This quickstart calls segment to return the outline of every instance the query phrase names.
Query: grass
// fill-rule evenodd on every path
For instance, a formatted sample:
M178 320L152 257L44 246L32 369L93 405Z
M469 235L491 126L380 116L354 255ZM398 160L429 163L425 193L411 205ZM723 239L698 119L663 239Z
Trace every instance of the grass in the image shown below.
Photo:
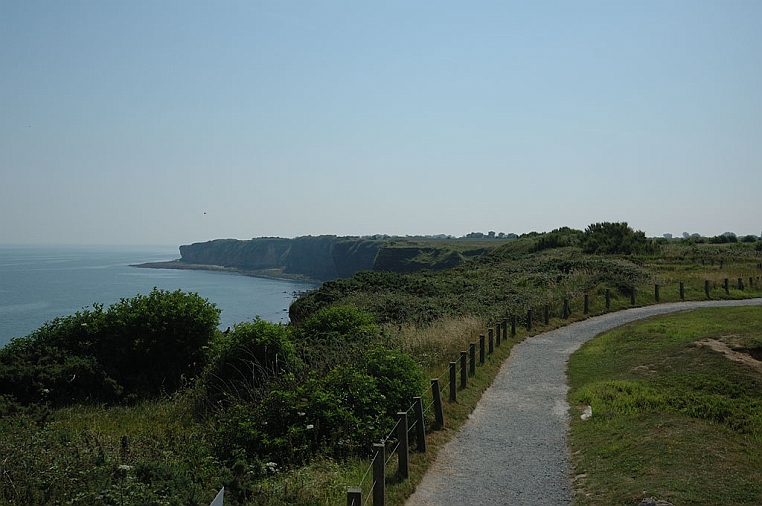
M645 497L654 496L680 505L719 504L729 505L760 504L762 498L762 369L728 360L723 354L696 343L708 338L724 342L741 351L762 347L762 313L758 307L748 308L712 308L660 317L607 332L589 342L571 357L568 369L572 418L569 440L573 455L575 505L634 505ZM583 422L579 416L587 405L592 407L593 417Z

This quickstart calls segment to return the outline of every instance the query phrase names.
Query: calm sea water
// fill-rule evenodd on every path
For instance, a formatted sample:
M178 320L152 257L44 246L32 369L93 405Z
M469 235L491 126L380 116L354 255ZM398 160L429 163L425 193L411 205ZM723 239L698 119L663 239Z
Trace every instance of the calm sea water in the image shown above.
M221 272L138 268L129 266L138 263L173 260L180 257L177 247L36 247L0 246L0 348L14 337L25 336L53 318L70 315L97 302L107 307L123 298L131 298L138 294L148 294L155 287L172 291L178 289L188 292L194 292L214 303L222 310L220 329L240 322L249 321L258 316L272 322L288 322L287 310L296 293L317 287L313 283L258 278Z

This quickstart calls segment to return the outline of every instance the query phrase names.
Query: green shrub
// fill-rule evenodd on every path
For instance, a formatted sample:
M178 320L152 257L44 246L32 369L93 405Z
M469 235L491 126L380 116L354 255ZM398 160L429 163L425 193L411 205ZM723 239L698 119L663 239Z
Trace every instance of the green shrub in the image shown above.
M46 323L27 337L16 339L0 350L0 395L12 395L20 404L49 403L59 406L81 401L108 402L146 397L174 390L201 371L206 359L205 348L217 330L219 311L215 306L197 295L155 289L149 294L121 300L104 311L102 305L95 303L92 310L83 310L71 316L58 318Z
M422 394L424 374L412 358L400 352L377 348L365 354L363 367L347 364L336 365L326 376L314 375L299 385L284 380L257 403L243 403L235 405L220 413L215 424L215 454L222 460L229 463L241 458L257 463L270 462L286 467L303 464L319 453L337 458L368 455L372 443L381 440L394 426L396 413L409 407L413 397Z
M418 366L411 356L396 350L378 347L367 352L364 358L365 372L376 380L379 391L384 395L383 410L388 417L394 417L398 411L405 411L412 403L412 398L421 395L425 386L425 376L422 368Z
M211 346L209 363L203 374L203 384L209 401L217 402L225 398L230 399L244 397L250 400L255 400L261 397L263 389L273 377L292 370L296 362L295 349L290 339L288 327L265 321L258 317L254 321L235 324L230 332L220 333Z
M581 242L581 246L584 253L595 254L618 254L651 253L655 251L652 241L646 237L643 231L634 231L626 222L616 223L604 222L592 224L585 229Z
M374 322L373 316L351 305L340 305L325 308L318 311L307 319L304 323L298 326L296 332L299 338L313 342L318 341L329 341L342 340L357 341L376 334L377 328Z

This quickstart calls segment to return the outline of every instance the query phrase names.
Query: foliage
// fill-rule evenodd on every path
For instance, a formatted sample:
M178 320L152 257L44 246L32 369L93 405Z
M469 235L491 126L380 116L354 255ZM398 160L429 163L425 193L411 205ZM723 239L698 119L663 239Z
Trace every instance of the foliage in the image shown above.
M605 222L592 224L586 228L581 241L582 251L589 254L618 254L651 253L655 250L652 243L642 231L633 231L626 222L616 223Z
M209 363L202 376L201 384L205 391L205 400L213 404L242 395L255 399L263 395L263 391L273 377L293 370L298 364L293 343L291 342L288 327L265 321L258 317L254 321L235 324L231 331L219 334L211 346Z
M338 340L358 341L375 335L378 331L371 314L363 311L352 305L337 305L324 308L311 315L305 322L297 326L295 332L297 339L303 339L312 343L319 342L328 342Z
M399 352L377 348L368 352L360 363L366 365L338 364L325 376L313 375L304 382L282 381L259 403L244 403L236 405L221 413L216 422L215 449L217 456L225 461L243 458L259 462L275 462L280 466L288 467L305 463L319 453L333 457L364 456L370 449L369 442L381 440L394 424L394 414L412 402L412 397L422 393L424 373L411 357Z
M155 289L149 294L121 300L104 311L102 305L95 303L92 310L83 310L71 316L54 319L24 338L16 339L0 351L0 395L11 396L22 405L48 402L55 406L84 401L108 402L152 396L164 392L172 392L199 372L205 363L205 348L216 331L220 311L215 306L197 295Z
M581 239L583 235L580 231L572 229L568 227L563 227L546 234L538 235L534 247L534 251L540 251L548 249L575 246L579 246Z
M487 321L496 321L514 314L525 314L528 308L542 306L547 303L559 305L566 298L572 298L600 286L614 288L623 292L651 278L647 271L630 260L580 254L579 249L569 246L535 251L540 237L536 235L511 241L487 254L445 271L422 271L403 275L387 272L363 272L349 278L330 282L298 299L291 306L291 317L298 322L304 321L313 313L335 305L352 304L374 315L378 324L411 324L424 327L444 318L457 318L465 316L477 316ZM568 237L570 242L581 233L569 232L557 232L557 237Z

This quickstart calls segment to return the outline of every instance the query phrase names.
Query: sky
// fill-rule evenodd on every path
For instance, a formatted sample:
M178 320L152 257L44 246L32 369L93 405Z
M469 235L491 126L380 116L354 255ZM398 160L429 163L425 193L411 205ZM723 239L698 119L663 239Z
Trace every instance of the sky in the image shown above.
M404 235L543 232L566 226L582 230L592 223L622 221L652 237L686 232L712 236L728 232L762 235L762 2L755 0L569 0L561 1L335 0L221 1L175 0L0 0L0 244L186 244L219 238L288 237L311 235Z

